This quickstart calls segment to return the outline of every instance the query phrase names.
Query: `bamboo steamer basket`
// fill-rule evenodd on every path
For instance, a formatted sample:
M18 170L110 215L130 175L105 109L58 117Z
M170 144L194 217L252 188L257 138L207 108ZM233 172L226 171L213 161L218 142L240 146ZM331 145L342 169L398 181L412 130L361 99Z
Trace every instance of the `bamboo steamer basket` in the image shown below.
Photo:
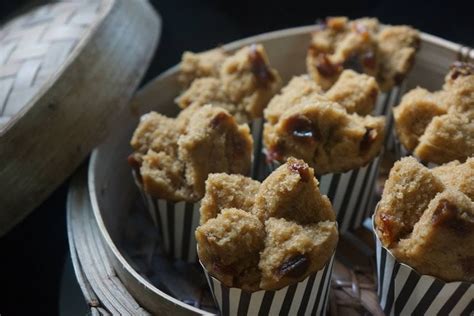
M76 271L86 297L94 312L107 311L112 312L121 309L130 313L150 313L162 315L175 315L208 314L206 310L186 304L160 289L137 268L124 246L124 232L129 224L128 217L138 198L138 193L125 158L130 153L129 140L138 122L139 116L152 110L169 115L174 115L179 111L173 101L180 91L180 87L177 82L178 66L174 66L152 81L136 94L129 106L129 110L120 116L120 129L116 129L93 153L87 172L83 170L73 182L68 201L68 229L71 253L75 263ZM439 88L450 65L456 60L474 60L474 52L468 48L422 32L422 44L417 56L413 70L395 96L386 95L379 98L392 105L397 103L402 92L418 85L434 90ZM243 46L258 42L264 45L273 66L278 69L284 81L288 81L292 76L305 73L305 57L310 35L316 26L305 26L260 35L237 41L224 46L225 50L232 51ZM353 313L352 305L356 299L372 306L371 314L376 314L380 312L376 304L375 289L365 290L357 284L333 279L331 310L332 315ZM369 242L358 245L364 258L373 261L373 240L371 236L360 237L355 234L347 236L346 240L364 239ZM341 252L343 256L354 250L343 241ZM345 262L360 260L356 256L339 259ZM349 273L354 276L358 269L354 268ZM156 277L166 279L166 275L162 273Z
M7 23L0 31L0 193L0 236L4 234L36 207L77 168L79 164L103 138L135 91L147 67L157 44L161 23L156 13L147 1L109 0L65 1L41 6Z

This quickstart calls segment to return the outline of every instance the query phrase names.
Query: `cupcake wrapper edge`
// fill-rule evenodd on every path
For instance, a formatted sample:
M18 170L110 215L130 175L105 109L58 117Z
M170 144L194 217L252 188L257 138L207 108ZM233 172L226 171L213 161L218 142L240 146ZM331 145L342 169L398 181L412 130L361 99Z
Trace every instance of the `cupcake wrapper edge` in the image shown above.
M334 254L324 268L300 282L275 291L269 291L263 290L251 293L242 290L237 288L228 288L218 280L210 275L201 263L214 300L223 316L244 315L325 315L328 302L329 291L331 284L331 277L334 258Z

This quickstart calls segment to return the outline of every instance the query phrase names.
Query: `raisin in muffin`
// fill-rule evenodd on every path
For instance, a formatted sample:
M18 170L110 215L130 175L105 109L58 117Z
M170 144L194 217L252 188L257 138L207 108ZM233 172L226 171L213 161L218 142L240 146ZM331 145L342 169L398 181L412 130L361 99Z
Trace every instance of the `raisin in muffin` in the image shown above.
M395 127L399 141L408 151L412 152L423 161L440 164L455 160L463 161L474 154L474 64L455 62L445 78L443 89L435 92L431 92L419 87L410 91L404 95L399 106L394 109Z
M325 90L329 89L337 80L344 69L349 68L361 73L366 73L376 78L382 90L386 91L402 81L413 65L415 54L418 49L420 39L418 31L408 26L382 26L376 18L363 18L351 21L344 17L331 17L319 25L319 29L313 32L311 43L307 56L307 66L309 74Z
M194 66L190 66L190 54L184 54L180 77L186 77L188 82L193 75L194 79L188 89L175 100L181 108L185 108L193 104L202 105L210 103L215 106L224 108L234 115L239 123L246 123L256 118L262 117L264 109L270 99L280 88L281 80L277 71L270 66L266 53L262 45L251 45L238 50L235 54L227 56L223 52L215 51L192 55L195 61Z
M429 170L412 157L406 157L395 163L387 180L381 200L375 214L375 228L382 245L391 251L398 260L409 265L422 274L431 275L448 282L453 281L474 282L474 158L470 158L462 164L457 161Z
M151 112L143 116L131 140L131 145L135 151L128 160L136 170L145 191L153 197L174 201L186 201L193 202L203 198L205 187L205 181L209 173L220 172L248 174L250 170L253 141L247 125L238 125L233 117L224 109L207 105L202 107L194 106L188 108L180 113L177 118L169 118L155 112Z
M320 174L343 172L363 166L372 161L378 154L383 144L385 121L384 117L362 116L356 112L366 113L372 110L378 90L377 85L373 79L366 75L359 75L350 70L346 70L333 87L324 94L321 88L306 76L294 77L287 86L283 88L281 93L273 98L265 111L265 117L267 121L264 126L263 140L267 154L267 160L271 162L276 161L283 162L291 156L304 160Z
M300 281L323 268L332 256L338 240L338 235L334 212L328 198L320 193L313 169L301 160L291 158L270 175L263 183L239 175L211 174L206 182L206 193L201 204L201 224L196 231L196 238L198 242L198 253L200 260L208 272L228 287L236 287L251 292L259 290L275 290Z

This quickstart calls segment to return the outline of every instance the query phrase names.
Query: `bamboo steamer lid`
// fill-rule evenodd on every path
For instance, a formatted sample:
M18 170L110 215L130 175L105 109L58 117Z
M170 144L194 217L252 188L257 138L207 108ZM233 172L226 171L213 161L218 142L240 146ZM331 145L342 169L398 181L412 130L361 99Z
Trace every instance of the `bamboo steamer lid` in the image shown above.
M104 137L118 115L126 106L137 87L147 68L158 41L161 25L159 17L147 1L112 0L68 1L41 6L5 24L0 31L0 236L4 234L36 207L59 185L70 175L91 150Z

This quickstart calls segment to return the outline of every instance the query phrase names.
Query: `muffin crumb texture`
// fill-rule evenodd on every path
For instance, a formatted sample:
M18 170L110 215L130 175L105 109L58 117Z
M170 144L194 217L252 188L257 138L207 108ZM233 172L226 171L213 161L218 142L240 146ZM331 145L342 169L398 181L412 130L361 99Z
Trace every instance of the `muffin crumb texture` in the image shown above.
M344 69L352 69L360 73L365 73L376 78L382 90L386 91L401 83L413 66L415 55L419 47L420 41L419 31L405 25L393 26L382 26L376 18L362 18L351 21L344 17L331 17L326 19L312 35L311 44L307 54L307 69L312 78L325 90L329 89L338 79Z
M415 88L404 95L399 106L394 108L394 116L397 135L400 142L405 148L423 161L440 164L455 160L464 161L469 157L474 155L474 64L455 62L446 76L442 90L431 92L419 87Z
M201 203L201 224L196 231L199 258L209 273L218 279L228 287L236 287L251 292L259 290L275 290L298 282L323 268L334 252L338 239L338 235L334 212L328 198L319 192L319 185L312 169L304 161L291 158L261 183L239 175L211 174L206 183L206 193Z
M183 54L179 78L186 90L175 100L182 109L192 105L202 106L206 104L224 108L236 118L239 123L247 123L254 119L263 117L263 110L273 95L280 89L281 79L277 71L271 67L263 45L256 44L242 48L233 54L227 54L221 48L198 54L187 52Z
M386 182L382 197L375 214L375 230L384 247L390 250L398 260L409 265L422 274L435 276L447 282L456 281L474 282L474 158L469 158L464 164L456 161L429 170L412 157L406 157L395 163Z
M169 118L155 112L151 112L143 116L131 140L131 146L135 151L129 158L129 162L140 177L145 191L153 197L174 201L188 201L193 202L203 198L205 189L205 181L210 173L221 172L240 174L246 174L250 173L253 142L247 125L238 125L233 117L224 109L207 105L202 107L198 106L193 106L181 111L177 118Z
M374 79L364 74L358 74L351 70L345 70L334 85L326 92L306 75L295 77L282 89L281 93L273 97L264 113L266 122L264 126L263 139L267 155L267 160L283 162L290 157L295 157L304 160L320 174L333 172L338 173L361 167L373 160L379 154L384 138L385 118L365 115L373 110L379 90L377 84Z

